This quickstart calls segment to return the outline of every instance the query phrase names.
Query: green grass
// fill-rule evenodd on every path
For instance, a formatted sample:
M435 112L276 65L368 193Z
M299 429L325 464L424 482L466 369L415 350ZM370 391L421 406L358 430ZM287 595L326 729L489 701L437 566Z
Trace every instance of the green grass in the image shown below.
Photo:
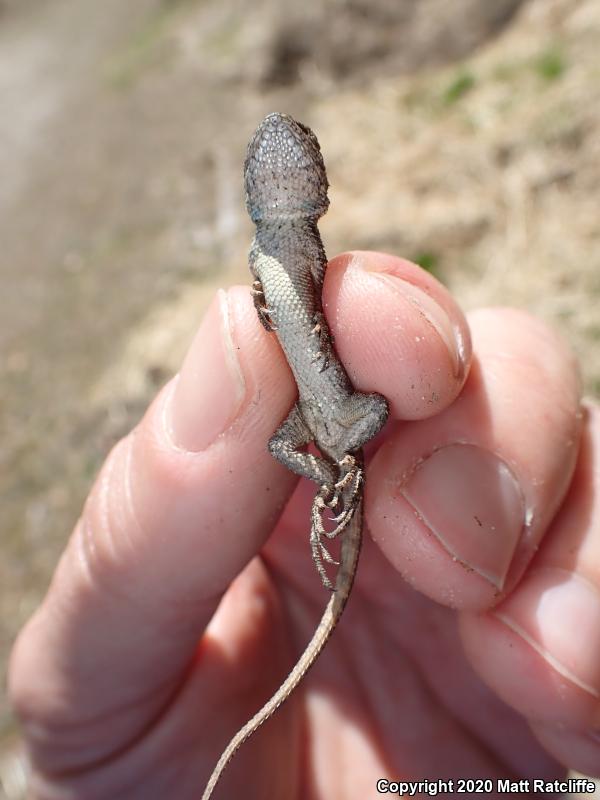
M552 82L558 80L564 73L567 67L566 59L561 51L555 45L546 49L534 62L534 68L538 75L544 80L548 82Z
M423 269L436 277L439 277L440 271L439 257L434 251L421 251L414 254L411 258L412 261L417 264Z
M506 61L498 63L492 70L491 77L500 81L515 81L520 79L526 71L533 70L539 78L550 83L560 79L566 71L568 64L565 56L559 45L550 45L535 57L524 60Z
M442 98L444 105L452 105L459 101L464 96L476 85L476 77L469 71L463 68L455 77L446 88L443 93Z

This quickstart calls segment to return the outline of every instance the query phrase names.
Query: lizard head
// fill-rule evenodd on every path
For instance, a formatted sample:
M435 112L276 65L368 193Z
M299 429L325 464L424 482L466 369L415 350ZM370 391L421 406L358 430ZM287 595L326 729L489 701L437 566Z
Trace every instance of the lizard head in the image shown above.
M246 193L246 203L250 217L255 222L271 218L304 219L317 219L326 212L329 204L327 195L328 183L324 164L319 144L315 135L309 128L297 122L290 116L279 113L271 113L263 120L249 143L244 169Z

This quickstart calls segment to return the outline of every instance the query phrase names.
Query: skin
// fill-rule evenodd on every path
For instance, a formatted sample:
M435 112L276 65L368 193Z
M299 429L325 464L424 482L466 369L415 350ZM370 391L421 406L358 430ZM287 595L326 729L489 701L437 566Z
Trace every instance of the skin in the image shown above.
M214 797L336 798L344 800L374 796L377 778L561 777L567 766L600 775L600 488L600 410L593 402L581 407L577 364L562 340L541 322L513 309L483 309L465 317L445 289L417 266L390 256L360 253L330 261L324 286L324 305L340 356L358 390L379 392L390 400L390 423L367 452L366 539L355 588L344 619L323 656L294 695L236 755ZM308 511L314 490L271 459L265 444L294 402L294 383L276 342L259 324L248 289L243 286L217 296L178 376L162 390L138 427L114 448L97 479L43 603L16 641L9 676L10 694L33 761L32 798L197 797L224 744L276 688L310 636L328 598L314 570L308 547ZM460 512L472 519L467 495L488 496L490 453L497 454L514 479L530 524L517 538L497 524L491 537L461 539ZM443 514L430 521L418 509L423 497L436 497L460 475L469 479L446 501L433 504ZM429 480L422 464L435 466Z

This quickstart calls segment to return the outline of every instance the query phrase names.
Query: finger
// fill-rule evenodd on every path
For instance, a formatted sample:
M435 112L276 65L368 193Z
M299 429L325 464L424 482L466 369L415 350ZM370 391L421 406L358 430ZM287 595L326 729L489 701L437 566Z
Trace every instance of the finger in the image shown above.
M186 359L178 380L172 381L158 397L137 429L114 449L101 472L56 573L46 599L20 637L14 651L10 678L13 701L22 717L31 720L30 733L53 770L70 767L59 759L96 760L126 743L165 704L189 664L199 636L212 615L223 590L262 545L294 483L294 478L271 458L264 446L277 420L283 418L293 399L293 382L272 338L260 330L246 288L219 294L206 317ZM86 751L84 731L91 751Z
M494 604L515 585L538 546L569 485L576 457L580 424L578 374L573 356L556 334L540 322L518 311L491 309L470 316L474 347L474 365L460 398L445 411L432 419L407 425L395 432L377 453L371 469L367 506L372 534L389 560L413 586L438 601L457 608L484 608Z
M543 544L523 579L511 594L492 613L464 615L461 626L466 649L476 669L504 700L530 719L540 741L564 764L588 774L600 774L600 469L600 407L591 405L587 411L578 462L568 495Z
M392 419L421 419L437 414L455 400L463 385L470 366L471 343L468 325L462 312L446 288L418 266L402 259L384 254L359 251L338 256L329 263L323 294L324 308L335 339L336 349L355 387L359 389L379 392L388 399Z

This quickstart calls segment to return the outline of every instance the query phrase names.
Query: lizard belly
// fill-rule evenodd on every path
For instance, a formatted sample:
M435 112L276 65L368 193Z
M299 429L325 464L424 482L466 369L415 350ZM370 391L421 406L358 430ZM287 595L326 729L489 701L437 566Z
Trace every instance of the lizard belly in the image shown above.
M260 253L255 263L255 270L263 286L266 304L275 327L278 338L297 383L301 401L319 409L332 408L338 405L341 397L349 396L352 391L347 374L333 351L329 355L329 362L326 369L321 370L321 337L314 331L317 315L323 311L316 295L311 270L306 257L295 252L286 259Z
M313 334L317 309L310 271L292 274L281 261L274 257L261 254L255 264L256 271L263 286L265 301L282 347L293 371L307 375L314 372L314 360L319 350L319 338Z

